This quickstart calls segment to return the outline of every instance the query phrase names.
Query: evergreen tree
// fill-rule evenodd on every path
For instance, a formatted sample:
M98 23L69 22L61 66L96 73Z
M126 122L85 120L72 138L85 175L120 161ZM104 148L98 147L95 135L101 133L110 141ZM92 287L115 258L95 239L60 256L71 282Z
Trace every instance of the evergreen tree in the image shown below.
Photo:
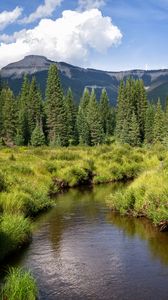
M42 128L42 126L37 124L35 128L32 133L31 138L31 145L35 147L43 146L45 143L45 138Z
M143 142L145 135L145 122L146 118L147 104L147 99L146 92L144 86L144 84L142 80L138 80L137 83L137 117L139 125L140 131L140 136L141 142Z
M67 116L67 132L68 140L70 145L74 145L77 144L78 140L77 131L76 119L77 115L76 108L74 102L72 91L69 87L65 99L66 112Z
M49 69L48 76L46 92L46 105L47 123L48 127L49 139L50 144L57 144L58 140L60 141L60 145L63 146L67 146L68 144L67 128L66 111L65 105L63 97L63 92L61 86L57 68L56 65L51 65Z
M97 145L102 143L104 138L104 136L102 124L101 119L100 112L97 101L96 100L95 90L93 89L91 93L90 99L89 102L87 109L87 119L89 127L90 134L91 140L91 145Z
M140 134L139 125L137 119L137 118L134 112L133 111L132 116L130 122L129 138L129 144L134 147L135 146L139 146L140 142Z
M121 139L121 135L123 130L123 123L125 119L125 95L124 91L125 91L124 81L122 80L120 83L118 94L117 105L116 123L116 130L115 132L118 139Z
M103 89L101 94L100 101L100 106L99 104L100 111L101 121L104 133L107 136L111 134L112 132L112 112L110 106L109 99L107 94L106 89Z
M90 94L88 89L86 87L84 91L79 105L77 117L77 127L79 138L79 140L80 144L85 145L90 145L90 134L88 122L87 117L87 110L90 98Z
M153 143L153 128L154 124L155 110L155 106L152 104L148 104L147 111L146 110L145 126L145 142L146 144L150 144Z
M4 95L5 89L1 91L0 92L0 137L2 137L3 133L3 125L4 121L3 117L3 113L4 99Z
M4 100L3 111L3 135L7 144L12 142L13 144L16 132L16 110L14 98L13 92L8 88L6 89L4 89L2 93L3 93Z
M36 80L34 76L31 82L29 93L28 110L28 122L30 137L38 122L39 124L42 116L42 99L39 88L37 86Z
M18 119L17 130L16 143L19 145L27 145L30 140L30 135L28 117L28 112L29 94L30 86L29 81L27 76L25 74L22 86L20 98L18 101Z
M153 135L154 143L161 142L163 142L165 135L164 113L161 106L160 100L159 98L157 104L156 108L156 112L155 115L154 120Z

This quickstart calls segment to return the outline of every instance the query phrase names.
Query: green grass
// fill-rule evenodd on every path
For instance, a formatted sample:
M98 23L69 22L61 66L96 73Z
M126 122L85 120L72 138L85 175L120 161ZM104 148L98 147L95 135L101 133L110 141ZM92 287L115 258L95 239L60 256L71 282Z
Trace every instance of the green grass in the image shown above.
M160 165L148 171L145 171L126 188L126 190L122 190L118 192L113 194L108 197L107 203L111 209L116 210L123 214L132 214L135 216L144 216L152 220L154 224L162 224L168 221L168 188L167 184L168 180L168 170L167 166L168 153L166 153L163 161L160 162ZM160 154L157 155L160 156Z
M52 206L54 202L50 196L55 195L63 189L77 186L112 182L125 181L131 180L136 178L145 171L153 170L158 167L162 161L165 154L165 150L162 146L158 145L150 149L132 148L128 145L121 145L114 143L111 145L103 145L95 147L82 147L56 148L43 147L37 149L32 147L28 148L25 147L5 148L0 149L0 212L1 216L0 231L2 235L8 237L8 243L11 239L12 246L11 249L17 248L19 244L24 243L24 239L27 239L25 234L22 239L20 234L9 237L8 226L3 226L8 217L14 218L16 223L18 220L18 225L29 217L31 218L40 212L45 210ZM119 210L127 211L127 207L125 203ZM0 257L1 261L5 254L9 254L7 249ZM15 236L17 241L14 243ZM10 230L15 232L14 228Z
M10 268L8 275L7 275L5 284L3 288L2 295L2 300L36 300L38 295L38 292L36 282L30 272L24 271L19 268L15 268L17 269L12 268L11 270Z
M103 145L95 147L82 147L56 148L43 147L38 149L34 148L18 147L12 149L6 148L0 149L0 243L0 261L2 261L6 256L19 249L30 240L32 230L31 219L39 213L53 206L55 200L51 196L55 195L64 189L78 186L112 182L129 181L133 182L126 188L114 193L108 197L107 204L111 209L116 210L123 214L132 214L136 216L145 216L149 218L156 224L160 224L168 221L168 152L167 148L159 144L154 146L143 148L133 148L128 145L121 145L114 143L111 145ZM20 270L12 270L9 274L4 289L3 299L17 300L24 299L32 300L36 299L37 293L34 281L29 273L24 273ZM27 287L31 287L29 294ZM21 294L17 294L20 288Z
M23 216L21 215L5 214L4 213L0 219L0 246L1 244L0 251L0 256L1 260L4 258L13 251L18 249L24 244L30 241L31 233L31 224L29 220Z

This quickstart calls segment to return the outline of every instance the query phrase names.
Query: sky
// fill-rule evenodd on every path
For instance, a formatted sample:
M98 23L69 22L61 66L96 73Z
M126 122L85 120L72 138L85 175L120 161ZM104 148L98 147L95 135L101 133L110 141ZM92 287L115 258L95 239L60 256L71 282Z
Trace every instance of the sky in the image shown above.
M121 71L133 69L144 69L149 70L153 69L168 68L168 0L28 0L1 0L0 11L0 67L24 58L27 55L42 55L54 61L63 61L75 65L87 68L94 68L109 71Z

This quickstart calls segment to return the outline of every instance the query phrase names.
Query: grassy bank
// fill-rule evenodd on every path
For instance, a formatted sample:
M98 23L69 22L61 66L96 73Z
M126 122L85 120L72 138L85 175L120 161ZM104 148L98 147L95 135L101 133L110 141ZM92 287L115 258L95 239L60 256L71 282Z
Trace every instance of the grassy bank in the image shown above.
M160 146L156 146L145 155L151 155L155 156L159 163L158 163L152 168L149 167L145 170L123 191L119 191L113 194L108 197L107 203L111 209L119 211L122 214L129 214L133 215L137 217L146 217L152 220L153 223L159 226L161 230L168 230L168 184L167 186L168 178L168 151L164 147Z
M32 217L54 205L55 201L53 197L63 190L77 186L98 184L103 183L134 180L127 188L115 193L108 198L107 203L110 208L118 211L123 214L131 213L136 216L145 216L151 219L155 223L166 228L168 217L168 189L166 185L168 178L168 151L162 146L158 145L149 149L147 148L133 148L127 145L122 145L114 144L110 146L88 147L52 148L2 148L0 150L0 242L2 246L0 249L0 262L13 251L15 251L31 240L32 224ZM15 283L14 276L10 274L8 282ZM17 273L18 282L21 281L20 273Z
M38 295L38 293L36 283L30 272L23 271L23 270L19 268L13 269L14 268L10 269L5 281L5 283L2 292L1 299L4 300L8 299L13 300L36 300Z
M146 158L146 150L140 149L134 149L129 146L121 146L116 144L111 146L87 147L57 148L8 148L0 149L0 236L0 240L3 247L0 253L0 261L12 251L18 248L30 239L31 233L31 225L30 218L54 205L54 202L51 196L55 195L64 189L81 185L96 184L117 181L125 181L135 178L149 165L158 164L154 157L150 158Z

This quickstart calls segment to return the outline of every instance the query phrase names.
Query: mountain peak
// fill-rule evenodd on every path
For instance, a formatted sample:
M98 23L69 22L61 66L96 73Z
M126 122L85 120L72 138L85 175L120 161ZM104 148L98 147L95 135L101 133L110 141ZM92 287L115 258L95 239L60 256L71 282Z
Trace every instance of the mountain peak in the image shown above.
M21 60L14 63L9 64L1 70L1 76L5 77L14 76L17 78L23 77L21 76L24 74L33 74L40 71L48 70L49 67L53 62L49 60L44 56L36 55L27 55Z

